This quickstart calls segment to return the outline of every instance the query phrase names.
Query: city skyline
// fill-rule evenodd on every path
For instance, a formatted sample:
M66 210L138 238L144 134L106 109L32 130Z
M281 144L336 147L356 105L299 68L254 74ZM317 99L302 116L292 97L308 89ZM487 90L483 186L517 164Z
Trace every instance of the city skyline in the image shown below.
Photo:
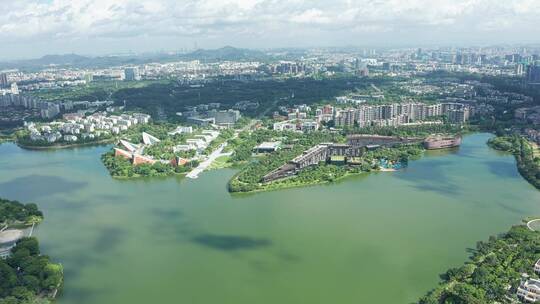
M540 2L532 0L524 1L462 0L457 1L441 0L437 2L421 0L403 2L390 0L386 1L276 1L264 0L250 1L240 0L218 1L209 0L176 2L167 0L147 1L119 0L76 1L58 0L25 0L15 2L3 3L4 12L0 17L0 43L4 46L0 60L34 58L49 54L74 53L88 55L133 52L137 53L167 50L204 48L217 48L228 45L244 48L315 47L352 46L391 47L422 45L464 45L525 44L538 43L536 37L535 17L540 13Z

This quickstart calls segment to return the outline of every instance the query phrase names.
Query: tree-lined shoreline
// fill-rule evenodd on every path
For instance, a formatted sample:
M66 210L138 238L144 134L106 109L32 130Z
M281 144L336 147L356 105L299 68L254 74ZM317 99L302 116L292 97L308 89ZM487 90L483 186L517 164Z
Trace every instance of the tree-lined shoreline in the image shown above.
M0 259L0 304L18 304L41 303L49 303L55 298L63 283L63 269L61 265L53 263L49 257L41 254L37 238L33 237L24 237L16 241L15 247L10 249L11 253L6 259ZM4 229L20 228L38 223L43 219L43 213L37 209L36 204L24 204L14 201L0 199L0 225Z

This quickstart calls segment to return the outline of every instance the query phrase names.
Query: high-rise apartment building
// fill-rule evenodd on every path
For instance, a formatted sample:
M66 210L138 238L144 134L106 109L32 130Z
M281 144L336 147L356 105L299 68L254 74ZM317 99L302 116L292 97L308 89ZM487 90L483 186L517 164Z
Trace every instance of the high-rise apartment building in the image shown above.
M429 117L446 116L451 123L462 123L467 121L469 117L469 109L466 105L459 103L442 103L429 105L421 103L405 103L401 104L395 103L394 104L378 105L363 105L356 108L339 109L335 111L334 116L335 125L339 127L351 127L355 126L362 127L374 125L375 126L396 126L405 123L424 120Z
M527 69L527 81L530 83L540 83L540 66L538 65L529 65Z
M0 88L7 88L9 84L8 81L7 74L3 73L0 73Z
M137 67L129 67L124 69L124 79L127 81L137 81L141 79L140 75L139 70Z

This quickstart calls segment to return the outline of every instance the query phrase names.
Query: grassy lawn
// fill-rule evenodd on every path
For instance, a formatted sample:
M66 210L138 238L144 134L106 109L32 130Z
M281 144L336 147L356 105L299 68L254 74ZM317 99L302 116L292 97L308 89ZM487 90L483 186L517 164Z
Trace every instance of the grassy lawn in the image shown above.
M209 168L210 169L218 169L227 168L232 166L232 163L228 162L228 161L230 158L230 156L220 156L213 162Z

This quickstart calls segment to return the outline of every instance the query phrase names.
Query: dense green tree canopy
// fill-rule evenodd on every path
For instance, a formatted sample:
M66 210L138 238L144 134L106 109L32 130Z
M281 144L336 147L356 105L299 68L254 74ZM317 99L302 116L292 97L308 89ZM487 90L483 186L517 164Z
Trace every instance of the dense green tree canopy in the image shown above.
M517 302L516 291L522 278L522 273L527 273L533 277L539 277L533 270L535 262L540 258L540 233L530 230L524 225L511 227L510 232L494 237L490 237L487 242L479 242L469 261L463 267L450 269L442 276L443 281L434 289L419 300L419 304L466 304L475 303L479 304L488 303L510 303L510 298Z
M0 258L0 304L15 304L47 302L50 295L61 286L63 279L63 271L61 265L52 263L48 256L41 255L38 240L32 237L27 237L19 240L11 251L11 256L4 260ZM33 203L24 205L18 202L0 199L0 217L4 223L25 222L32 217L42 217L42 214Z

